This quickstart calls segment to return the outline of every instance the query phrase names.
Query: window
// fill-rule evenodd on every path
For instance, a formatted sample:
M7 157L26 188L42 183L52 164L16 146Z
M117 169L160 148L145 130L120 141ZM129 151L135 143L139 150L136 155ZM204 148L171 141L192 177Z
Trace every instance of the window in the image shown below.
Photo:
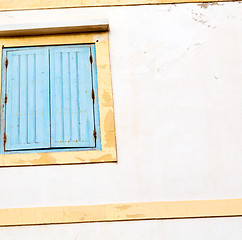
M0 37L0 59L2 68L0 68L1 84L1 105L0 154L0 166L23 166L88 163L117 162L113 103L109 54L108 31L77 33L73 34L67 33L60 34L19 36ZM86 79L84 84L81 82Z
M95 46L89 45L47 46L41 47L13 48L3 48L3 57L7 65L4 78L6 80L2 82L3 107L2 111L5 116L5 124L4 141L2 149L6 153L30 151L36 150L43 151L52 151L84 149L100 149L100 142L98 100L95 96L97 88L95 52Z

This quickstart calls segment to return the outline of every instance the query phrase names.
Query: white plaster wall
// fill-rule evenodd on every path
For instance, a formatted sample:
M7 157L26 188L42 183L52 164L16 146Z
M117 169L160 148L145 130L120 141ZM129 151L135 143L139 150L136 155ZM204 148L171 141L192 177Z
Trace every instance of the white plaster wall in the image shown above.
M122 240L198 240L241 240L242 236L242 218L221 218L215 219L199 219L148 221L98 223L77 224L63 225L40 226L22 227L16 227L0 228L0 239L3 240L56 240Z
M0 168L0 208L76 205L175 200L242 198L242 19L242 4L239 2L208 5L192 4L74 9L4 12L0 13L0 24L44 22L64 20L109 18L110 22L110 48L118 154L118 164L104 164L57 166L6 168ZM151 227L157 228L167 223L155 223ZM10 235L0 239L13 239L10 231ZM232 219L215 221L232 221L229 226L233 228ZM215 236L219 236L213 228L209 227ZM136 222L131 224L136 226L144 224ZM102 226L118 226L110 223ZM222 234L220 239L229 239ZM87 227L88 229L99 224L94 224ZM127 223L117 223L125 227ZM144 239L149 239L144 231ZM189 239L202 239L198 236ZM51 230L56 227L44 227ZM201 220L207 222L216 220ZM122 239L117 234L116 239ZM47 237L43 239L58 239ZM193 220L194 224L199 220ZM23 234L22 230L16 230Z

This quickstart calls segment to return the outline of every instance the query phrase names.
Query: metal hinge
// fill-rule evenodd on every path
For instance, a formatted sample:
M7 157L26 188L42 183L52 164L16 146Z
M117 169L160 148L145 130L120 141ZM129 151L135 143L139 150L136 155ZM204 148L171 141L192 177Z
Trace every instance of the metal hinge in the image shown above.
M95 139L96 142L97 135L96 130L94 128L93 135Z
M4 141L3 146L5 151L5 145L7 141L7 136L5 132L4 135Z
M89 60L90 58L90 62L92 65L93 61L93 58L91 53Z
M5 106L7 102L7 93L5 96Z
M5 132L4 134L4 143L8 142L7 141L7 136Z
M95 101L95 94L94 90L92 90L92 94L93 104Z
M6 57L5 63L5 67L7 70L8 64L8 59Z

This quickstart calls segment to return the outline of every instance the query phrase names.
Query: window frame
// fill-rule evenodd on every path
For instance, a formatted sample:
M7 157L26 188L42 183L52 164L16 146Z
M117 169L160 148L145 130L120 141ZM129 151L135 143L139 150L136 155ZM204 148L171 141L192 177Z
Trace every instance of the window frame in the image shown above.
M99 104L99 111L101 143L101 150L86 149L86 150L72 150L49 152L51 151L45 152L32 151L28 153L23 153L0 154L0 166L25 166L44 165L69 164L111 162L117 162L116 151L116 145L114 119L113 103L111 79L111 72L110 68L108 32L95 32L91 33L59 34L50 35L34 36L8 37L0 37L0 55L1 67L0 71L1 81L0 83L2 88L2 81L5 81L4 74L6 67L3 58L3 48L12 47L30 47L66 45L94 44L96 52L93 56L96 63L97 84L98 90L96 98ZM1 120L1 141L3 141L5 124ZM5 96L1 96L1 98L5 98ZM1 107L1 114L2 112L2 106Z
M90 48L92 57L92 63L90 63L92 70L92 84L94 92L94 96L93 107L94 111L93 113L95 130L96 134L96 138L95 147L58 147L42 148L38 149L38 148L29 149L9 150L5 150L4 141L4 136L0 138L0 154L21 154L25 153L48 152L60 152L73 151L96 150L101 150L100 122L99 117L99 109L98 96L97 98L98 93L97 78L96 57L95 44L76 44L68 45L64 45L39 46L37 47L33 46L29 47L17 47L11 48L13 47L8 48L4 47L3 50L3 59L7 59L7 53L13 51L29 50L29 48L33 47L39 49L42 47L48 49L52 49L51 47L58 49L59 47L63 48L79 47L84 46ZM6 88L1 91L2 96L1 97L2 112L1 117L1 122L5 122L7 118L6 114L5 101L5 96L9 97L7 95ZM5 87L7 83L7 79L3 79L7 74L6 67L3 67L2 78L3 80L1 85ZM49 70L48 74L49 78L49 81L51 81L50 72L51 70L49 61ZM51 111L51 107L52 103L50 102L49 111ZM49 123L50 128L49 131L51 130L51 123ZM2 129L1 130L6 133L6 130ZM50 86L53 83L49 82ZM48 57L50 61L50 54ZM5 136L8 137L8 134ZM50 141L51 143L51 138Z

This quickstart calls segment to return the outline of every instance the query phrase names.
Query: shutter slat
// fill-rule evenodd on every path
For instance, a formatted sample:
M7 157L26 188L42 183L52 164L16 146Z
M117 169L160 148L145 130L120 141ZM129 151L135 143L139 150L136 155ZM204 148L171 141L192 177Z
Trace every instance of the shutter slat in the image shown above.
M63 131L64 127L63 120L63 110L62 112L63 104L63 88L62 81L63 83L62 76L63 72L62 71L62 53L58 54L52 54L51 50L50 61L51 61L50 65L51 71L50 70L51 77L50 75L51 87L51 138L54 139L58 139L59 142L63 142L63 137L64 133ZM53 146L52 140L51 142L51 146Z
M5 150L18 150L46 148L50 147L50 130L49 107L49 76L48 53L48 49L44 48L41 49L33 48L26 49L7 51L7 56L9 59L9 63L7 71L7 93L9 97L6 107L6 129L7 141L5 145Z
M7 89L8 101L6 107L6 129L7 141L5 147L6 149L10 148L10 145L15 145L19 143L19 114L20 116L19 107L19 92L20 70L19 65L20 67L20 56L14 56L10 53L8 57L9 61L9 64L7 74Z
M89 60L90 54L90 46L73 46L71 47L57 47L51 48L50 61L50 71L51 93L51 147L95 147L95 143L93 135L94 125L93 102L91 97L92 87L92 75L91 64Z
M36 109L36 75L35 77L36 71L36 56L35 54L31 54L29 55L28 56L28 143L35 142L36 142L36 113L35 115Z
M71 104L71 95L70 90L71 86L70 75L70 71L69 52L64 51L63 54L63 109L64 129L64 143L68 144L69 143L70 145L71 139L71 130L72 132L71 125L71 108L70 110Z
M79 100L79 93L78 74L78 64L77 53L75 52L71 52L70 55L70 62L71 62L70 66L70 70L71 88L71 123L72 127L75 126L75 130L73 131L72 132L72 139L75 143L76 142L80 141L80 125L79 106L80 105Z
M20 84L19 91L19 113L20 113L19 118L19 122L20 126L19 129L19 142L20 144L24 144L27 143L28 139L27 134L28 136L28 112L27 105L28 95L27 97L28 91L28 87L27 89L28 83L28 76L27 72L28 66L27 59L28 55L26 54L24 54L20 56L20 71L19 86Z

